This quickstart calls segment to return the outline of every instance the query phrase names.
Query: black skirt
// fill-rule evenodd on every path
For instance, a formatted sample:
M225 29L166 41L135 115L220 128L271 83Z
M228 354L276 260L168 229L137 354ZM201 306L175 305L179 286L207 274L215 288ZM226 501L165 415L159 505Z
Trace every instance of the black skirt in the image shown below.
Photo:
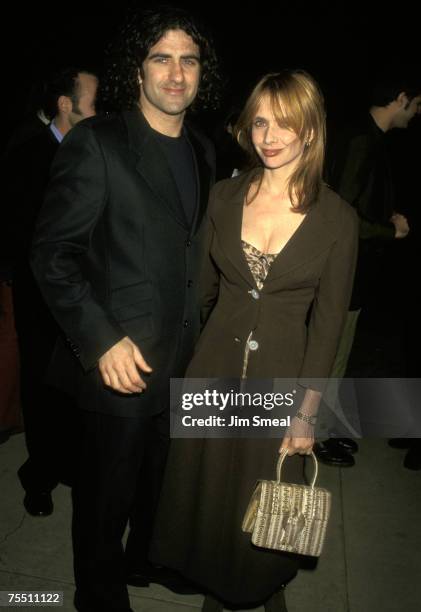
M281 439L177 439L172 441L162 493L153 538L150 558L153 562L179 571L188 579L198 584L221 600L235 605L259 603L267 599L295 576L299 565L299 560L296 555L255 547L251 542L251 534L242 532L243 517L257 480L275 478L275 469ZM282 480L290 482L303 482L303 457L295 454L284 462Z

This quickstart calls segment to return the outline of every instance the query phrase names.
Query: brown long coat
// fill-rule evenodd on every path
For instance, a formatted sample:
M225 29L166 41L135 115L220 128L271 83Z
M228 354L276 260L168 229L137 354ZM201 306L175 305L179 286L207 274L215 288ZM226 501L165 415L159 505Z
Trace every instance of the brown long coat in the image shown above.
M258 343L258 350L250 351L247 378L299 377L303 383L309 378L329 377L350 297L357 249L358 223L354 210L324 185L319 198L290 240L274 261L257 299L249 292L258 290L243 253L241 243L241 229L244 198L250 181L249 174L217 183L213 190L209 210L209 254L203 279L203 317L208 319L187 372L188 377L241 377L245 344L250 332ZM152 560L179 570L186 576L213 592L221 599L239 605L261 602L296 574L298 566L297 557L257 548L250 544L250 535L241 532L241 522L255 483L260 478L273 478L280 439L201 439L196 440L173 440L171 448L152 549ZM284 462L283 480L302 482L304 459L297 455Z
M242 251L241 232L243 203L250 179L250 174L217 183L213 190L209 209L210 223L210 253L203 278L203 317L205 318L217 300L197 345L187 375L191 377L240 376L245 342L251 329L260 349L250 353L248 377L284 377L321 378L329 376L350 298L357 250L358 222L354 210L326 186L322 187L320 197L289 241L273 262L258 299L249 292L257 287ZM312 310L308 327L305 321L312 305Z

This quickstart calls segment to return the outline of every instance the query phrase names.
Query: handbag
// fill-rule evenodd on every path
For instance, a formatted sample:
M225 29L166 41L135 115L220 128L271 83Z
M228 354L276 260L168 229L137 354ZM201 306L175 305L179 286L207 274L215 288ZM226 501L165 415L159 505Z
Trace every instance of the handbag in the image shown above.
M281 482L281 472L283 463L287 455L285 451L280 454L277 465L277 481L259 480L248 505L243 521L242 528L243 532L252 532L251 542L257 546L265 548L318 557L321 553L324 543L331 505L331 494L328 490L315 486L318 473L318 466L315 454L311 453L314 462L315 470L310 486Z

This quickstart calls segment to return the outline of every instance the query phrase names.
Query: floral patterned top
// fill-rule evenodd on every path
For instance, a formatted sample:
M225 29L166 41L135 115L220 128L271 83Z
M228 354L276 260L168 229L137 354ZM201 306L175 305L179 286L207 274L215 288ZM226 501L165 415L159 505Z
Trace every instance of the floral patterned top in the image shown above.
M245 256L251 272L260 291L272 264L277 255L278 254L270 254L264 253L242 239L242 245Z
M273 262L277 256L277 254L272 254L264 253L246 241L242 240L242 246L245 257L257 286L259 290L261 290ZM247 368L249 359L250 343L253 340L251 331L246 341L244 354L242 376L243 379L247 377Z

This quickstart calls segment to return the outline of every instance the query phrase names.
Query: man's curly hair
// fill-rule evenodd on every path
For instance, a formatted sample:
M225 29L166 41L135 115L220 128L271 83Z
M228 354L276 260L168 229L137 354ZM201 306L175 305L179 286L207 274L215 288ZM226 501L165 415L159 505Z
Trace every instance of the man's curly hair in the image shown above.
M191 37L200 50L201 78L197 96L192 106L193 110L204 110L217 108L220 100L220 78L217 60L212 41L200 23L183 9L166 6L162 6L155 9L138 10L132 9L119 33L118 38L108 47L105 71L100 83L96 106L101 112L112 112L132 109L136 107L140 94L138 73L152 46L154 46L168 30L182 30Z

